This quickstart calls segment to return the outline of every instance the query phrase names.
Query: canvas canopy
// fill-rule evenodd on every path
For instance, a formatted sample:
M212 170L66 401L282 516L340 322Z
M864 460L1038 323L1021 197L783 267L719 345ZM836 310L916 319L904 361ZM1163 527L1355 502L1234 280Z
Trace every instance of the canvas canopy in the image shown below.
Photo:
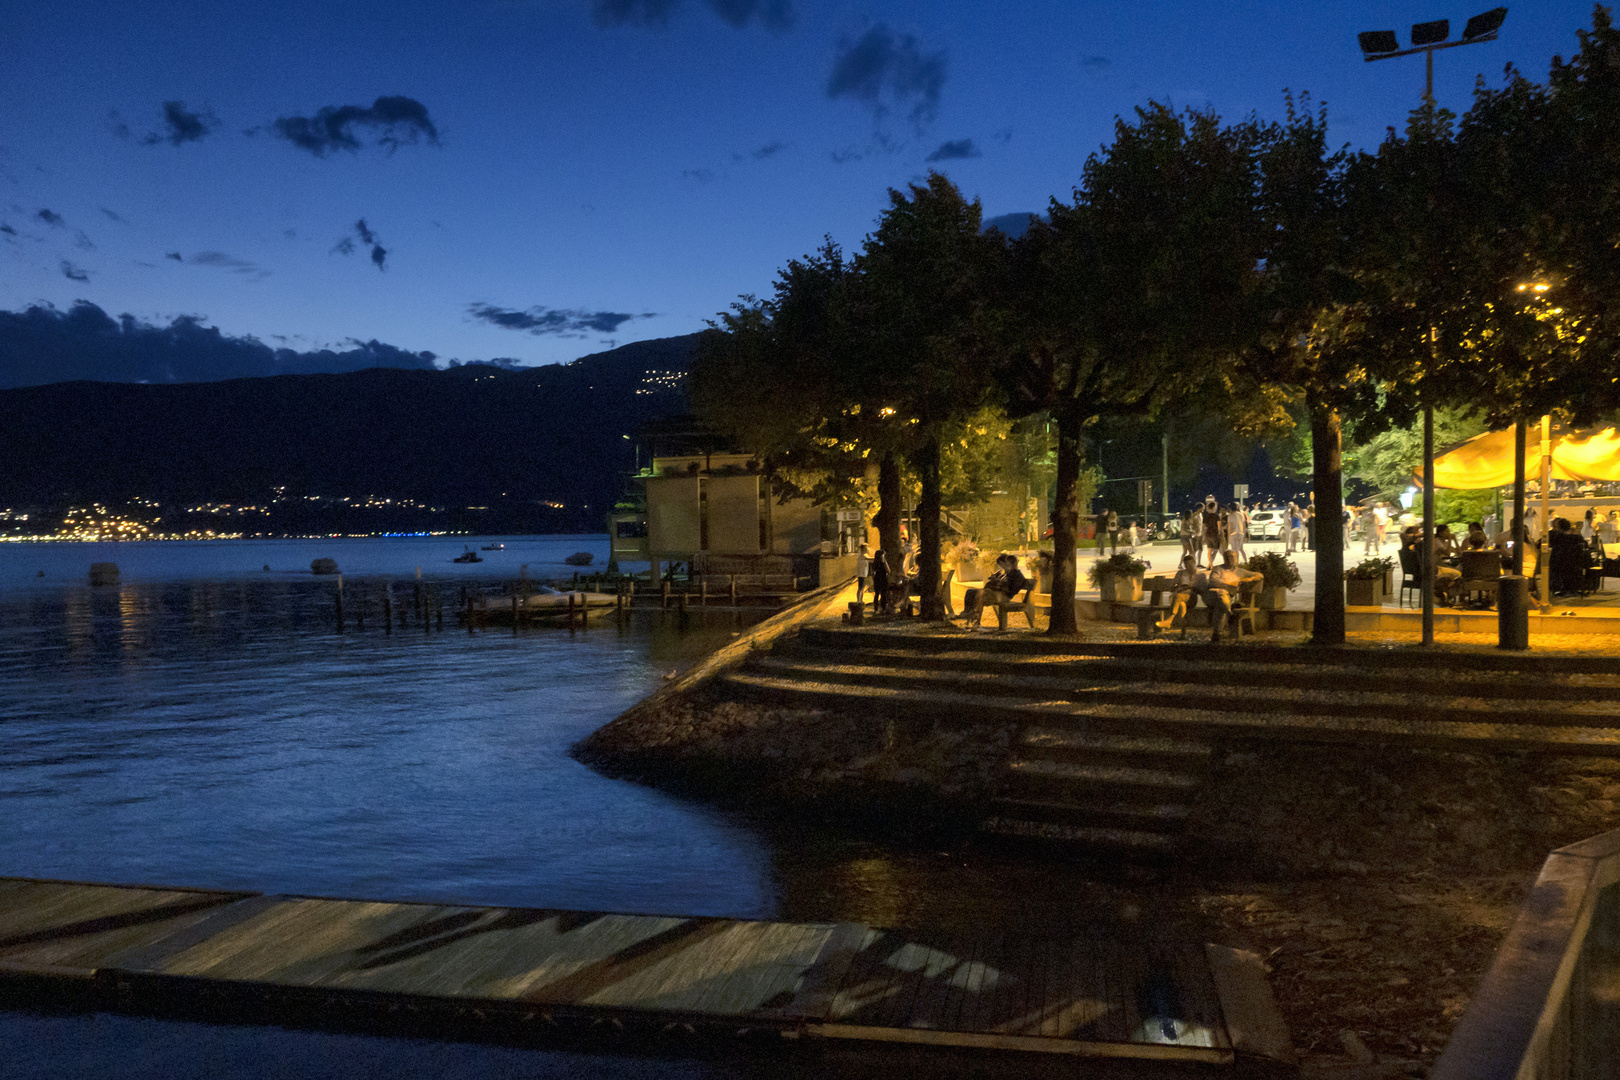
M1436 488L1475 489L1508 486L1514 482L1514 432L1510 429L1482 434L1437 457L1434 463ZM1552 432L1551 444L1551 477L1557 481L1620 481L1620 430L1612 427ZM1539 429L1532 424L1526 444L1525 476L1536 480L1541 475Z

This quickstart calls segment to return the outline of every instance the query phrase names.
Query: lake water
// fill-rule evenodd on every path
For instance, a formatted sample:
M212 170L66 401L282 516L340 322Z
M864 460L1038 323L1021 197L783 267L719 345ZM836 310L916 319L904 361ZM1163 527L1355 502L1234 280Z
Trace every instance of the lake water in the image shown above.
M97 544L0 543L0 874L330 895L693 915L855 920L893 926L1090 917L1118 905L1118 891L1074 870L985 853L905 851L850 838L783 830L590 771L568 757L568 747L743 628L735 613L640 613L624 627L605 617L583 632L405 628L383 633L378 611L385 587L403 604L421 578L453 602L461 587L513 582L525 563L532 581L572 575L563 557L584 549L605 563L607 537L499 537L505 548L468 567L450 560L491 540L417 538ZM0 1012L0 1074L35 1076L728 1076L769 1066L634 1059L189 1024L113 1016L49 1017ZM308 572L317 557L333 557L344 572L348 630L335 630L335 579ZM120 585L90 587L87 568L100 560L120 565ZM364 633L351 622L362 595L371 609Z

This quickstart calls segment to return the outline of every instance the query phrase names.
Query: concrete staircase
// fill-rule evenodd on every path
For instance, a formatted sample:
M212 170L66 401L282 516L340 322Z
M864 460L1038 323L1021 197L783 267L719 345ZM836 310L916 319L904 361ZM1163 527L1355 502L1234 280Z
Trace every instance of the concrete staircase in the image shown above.
M1225 750L1249 741L1351 742L1435 746L1487 752L1509 748L1620 756L1620 663L1606 658L1237 645L1063 642L1029 634L967 635L810 627L772 653L755 656L721 683L730 696L788 704L860 711L893 719L907 731L974 723L1011 723L1018 731L982 828L992 832L1159 853L1175 852L1197 794Z

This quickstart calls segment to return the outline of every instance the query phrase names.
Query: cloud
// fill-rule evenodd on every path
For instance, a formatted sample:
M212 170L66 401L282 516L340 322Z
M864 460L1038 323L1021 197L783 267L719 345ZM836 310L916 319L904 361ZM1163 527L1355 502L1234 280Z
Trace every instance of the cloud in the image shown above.
M166 253L165 258L186 264L209 267L223 270L256 280L261 280L270 275L270 271L252 262L235 257L219 251L201 251L187 258L176 252Z
M474 318L500 328L527 332L536 336L586 337L588 332L613 333L625 322L656 317L656 313L629 314L604 311L589 312L583 310L553 309L537 306L525 310L501 308L487 303L472 303L467 310Z
M863 160L863 154L854 150L844 149L829 152L829 159L835 164L843 164Z
M77 380L166 383L207 381L297 373L338 373L376 367L434 369L436 357L431 352L410 352L378 341L350 341L343 351L324 349L308 352L272 348L250 336L232 337L204 324L202 316L179 316L165 326L140 321L128 314L115 319L93 303L79 301L66 313L46 304L16 312L0 311L0 387L26 386Z
M15 237L18 235L17 230L8 224L0 223L0 234L4 234L11 237Z
M774 156L779 153L787 147L787 143L780 141L774 141L752 152L752 157L756 160L763 160Z
M184 102L176 100L162 102L163 122L164 130L148 134L142 141L144 145L155 145L166 141L176 147L188 142L201 141L221 123L206 107L200 110L188 110Z
M62 260L60 264L61 273L70 280L81 282L89 282L89 276L86 271L67 260Z
M65 227L65 218L48 209L42 208L36 214L37 219L51 226L60 228Z
M926 157L926 162L933 162L981 157L982 153L975 145L971 138L944 142L935 150Z
M295 116L278 118L271 126L274 132L297 147L320 157L337 150L359 151L361 144L357 129L373 129L376 133L375 144L387 147L390 153L406 143L415 143L422 139L437 145L438 134L425 105L405 96L378 97L370 107L352 105L323 107L312 117Z
M83 230L75 230L75 245L82 250L93 250L95 245Z
M825 89L829 98L849 97L867 106L881 119L892 106L906 111L911 123L921 127L935 118L946 75L946 60L944 51L925 54L914 36L898 34L883 23L877 23L856 41L843 40Z
M359 219L353 227L354 236L345 235L333 246L332 253L346 256L352 254L358 246L368 247L370 251L370 259L380 271L385 270L385 262L389 252L382 246L376 233L368 227L364 219Z
M683 179L705 184L711 182L714 178L714 171L708 168L699 168L695 169L684 169L681 174Z
M761 25L771 30L782 31L791 27L795 18L794 10L789 0L704 0L704 4L721 20L734 28L743 29L757 16ZM593 0L591 10L594 21L601 26L630 24L645 25L665 25L675 8L679 6L679 0Z
M104 207L97 207L106 217L115 222L123 224L128 224L127 220L111 209Z
M1099 73L1111 66L1110 58L1099 55L1094 55L1084 58L1081 62L1082 68L1088 72Z

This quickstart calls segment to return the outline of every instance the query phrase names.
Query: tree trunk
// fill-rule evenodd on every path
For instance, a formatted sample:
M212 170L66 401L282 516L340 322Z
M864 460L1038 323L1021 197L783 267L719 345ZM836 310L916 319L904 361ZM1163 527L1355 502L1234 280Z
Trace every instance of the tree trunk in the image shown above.
M1344 539L1341 440L1341 424L1337 410L1314 396L1308 398L1312 441L1314 498L1317 508L1317 540L1314 614L1312 644L1334 646L1345 642Z
M1054 523L1054 541L1049 634L1074 634L1078 631L1075 611L1077 534L1079 521L1078 491L1081 461L1081 421L1076 412L1063 412L1057 416L1058 437L1055 490L1053 511Z
M888 569L888 580L891 584L890 597L896 595L895 588L903 579L903 547L901 539L901 476L899 463L892 452L885 452L879 462L878 490L880 506L872 522L879 532L879 544Z
M917 563L921 617L926 620L944 621L944 605L939 589L941 574L940 556L941 504L940 475L941 447L937 436L927 440L914 456L914 463L920 475L921 489L918 507L918 544Z

